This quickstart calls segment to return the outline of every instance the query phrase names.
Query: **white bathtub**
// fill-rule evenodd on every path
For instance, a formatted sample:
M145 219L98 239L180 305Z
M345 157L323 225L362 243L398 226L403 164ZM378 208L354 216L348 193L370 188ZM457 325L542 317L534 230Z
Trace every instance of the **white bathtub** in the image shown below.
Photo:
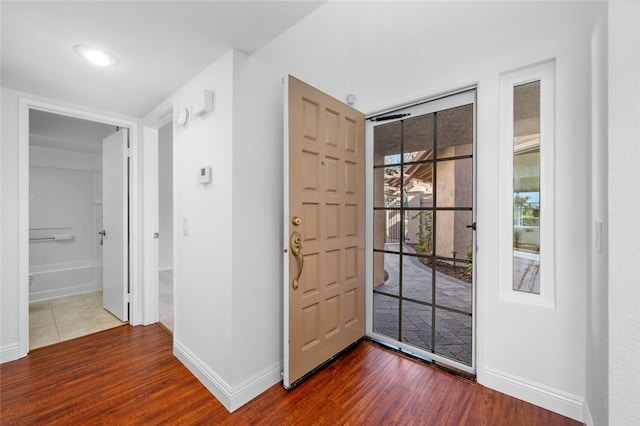
M81 261L79 262L73 262L30 266L29 281L29 301L35 301L42 300L101 289L102 287L102 265L89 261Z

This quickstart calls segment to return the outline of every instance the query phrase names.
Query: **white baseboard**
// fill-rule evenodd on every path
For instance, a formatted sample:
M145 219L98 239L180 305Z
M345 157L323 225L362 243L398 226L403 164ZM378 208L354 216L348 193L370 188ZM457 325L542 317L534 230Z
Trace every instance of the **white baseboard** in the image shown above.
M282 365L280 362L268 367L242 382L235 387L230 385L221 378L195 355L187 348L178 341L174 339L174 354L223 405L231 413L281 380Z
M576 420L582 422L584 415L584 398L522 378L497 370L485 368L483 378L483 385L498 391Z
M588 404L587 400L585 400L583 407L583 423L587 426L595 426L594 423Z
M29 302L32 302L57 298L78 294L86 293L101 290L102 286L98 282L93 282L76 286L56 289L39 292L29 293Z
M133 326L145 325L149 325L144 322L144 315L142 310L132 310L131 314L129 318L129 324Z
M19 345L18 343L14 343L16 344L7 345L0 348L0 363L10 362L21 358L20 354Z

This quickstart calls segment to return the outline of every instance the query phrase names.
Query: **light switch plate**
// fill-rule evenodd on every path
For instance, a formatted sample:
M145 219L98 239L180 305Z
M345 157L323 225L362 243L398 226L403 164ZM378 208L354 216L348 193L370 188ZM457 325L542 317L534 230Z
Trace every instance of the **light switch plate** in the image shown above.
M207 184L211 183L212 179L211 175L212 171L212 170L211 166L204 166L206 167L201 167L199 171L199 183L203 184Z

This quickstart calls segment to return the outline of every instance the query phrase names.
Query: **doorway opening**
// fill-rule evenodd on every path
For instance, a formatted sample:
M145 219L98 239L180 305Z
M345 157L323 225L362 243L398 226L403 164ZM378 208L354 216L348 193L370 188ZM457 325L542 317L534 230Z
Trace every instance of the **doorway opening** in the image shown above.
M28 222L28 244L27 259L28 273L27 312L29 349L41 347L124 324L129 320L129 190L129 160L128 156L129 130L112 124L75 117L37 108L28 108L27 183L23 188L27 192Z
M373 187L372 224L373 230L372 260L371 337L381 342L469 373L475 373L474 317L475 295L473 260L475 249L474 177L475 127L475 89L402 109L369 119L368 129L373 141Z
M158 239L158 279L159 299L158 320L161 326L172 334L174 329L174 301L173 256L173 123L170 121L158 129L158 231L156 235Z

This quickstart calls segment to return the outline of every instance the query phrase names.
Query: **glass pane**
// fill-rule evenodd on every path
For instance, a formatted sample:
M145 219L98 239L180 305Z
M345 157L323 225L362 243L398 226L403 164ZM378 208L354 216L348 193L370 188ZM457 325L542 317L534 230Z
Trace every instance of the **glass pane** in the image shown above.
M473 104L462 106L441 111L437 113L437 158L443 158L473 154Z
M384 207L400 207L401 201L404 197L402 190L402 185L401 166L388 166L383 169L383 181Z
M472 293L470 264L463 261L454 261L436 260L436 305L449 308L471 313L472 303Z
M403 154L404 162L408 162L421 161L433 158L433 114L427 114L403 120L403 147L404 149Z
M465 258L472 246L472 230L469 226L473 224L472 211L436 211L435 255L450 258L456 257L459 258Z
M420 254L429 254L432 252L433 242L433 212L430 210L413 210L405 212L405 227L406 233L405 245L411 248L413 252Z
M540 294L540 257L538 253L533 253L522 250L514 249L513 268L514 279L513 286L513 290L520 291L536 294Z
M432 206L432 193L433 171L433 163L419 163L404 166L404 180L403 201L405 207L415 207L419 208Z
M401 144L401 127L402 125L400 121L374 126L374 166L380 166L394 164L400 164Z
M402 186L400 173L401 167L399 166L391 166L387 167L374 168L374 207L385 207L387 208L400 207L402 196Z
M428 306L413 302L402 300L402 337L401 341L426 350L431 351L432 347L432 308Z
M437 173L436 204L437 207L456 207L471 208L473 204L473 161L470 157L466 159L450 160L437 162L436 169Z
M399 299L389 296L379 294L374 291L373 298L373 320L373 331L377 333L385 335L397 340L399 339Z
M460 314L441 309L436 308L436 341L434 353L470 366L472 357L472 317L469 315Z
M401 214L399 210L376 210L374 213L374 249L379 250L390 250L399 252L400 250L399 246L401 235Z
M425 257L410 256L404 255L403 260L402 296L405 298L415 299L427 303L431 303L432 297L432 271L430 267L431 258Z
M399 260L400 256L397 254L374 252L374 291L382 292L388 294L399 295L400 281L399 268Z
M513 290L540 294L540 147L540 80L530 83L514 87L514 115L513 132L514 136L513 145L514 149L513 166Z

